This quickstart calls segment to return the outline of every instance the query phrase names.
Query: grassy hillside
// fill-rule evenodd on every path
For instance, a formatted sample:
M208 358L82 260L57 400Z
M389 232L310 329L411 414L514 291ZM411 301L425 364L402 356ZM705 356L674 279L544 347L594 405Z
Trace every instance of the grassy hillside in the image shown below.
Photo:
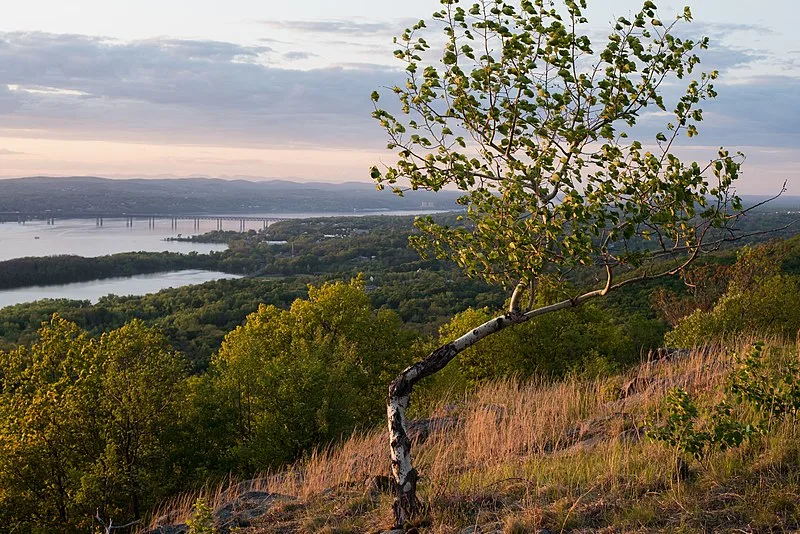
M484 385L468 398L443 400L425 410L427 418L414 424L417 438L413 451L421 477L421 496L427 512L410 531L437 533L610 532L790 532L800 527L800 443L794 418L775 422L770 431L725 452L713 452L700 461L676 462L676 451L647 437L648 418L662 408L666 393L680 386L696 397L700 410L699 429L707 425L707 408L727 394L731 377L748 345L743 343L738 349L708 348L648 360L626 374L594 380L569 379L555 383L498 381ZM353 436L337 448L322 451L288 469L267 474L247 482L233 481L165 503L145 527L161 532L181 532L180 524L203 516L192 509L199 496L208 503L207 520L215 516L218 532L227 532L234 526L247 533L382 532L391 524L391 497L387 492L388 458L385 431L381 429ZM795 349L774 343L764 350L797 358ZM746 408L736 407L733 414L746 418L753 415Z

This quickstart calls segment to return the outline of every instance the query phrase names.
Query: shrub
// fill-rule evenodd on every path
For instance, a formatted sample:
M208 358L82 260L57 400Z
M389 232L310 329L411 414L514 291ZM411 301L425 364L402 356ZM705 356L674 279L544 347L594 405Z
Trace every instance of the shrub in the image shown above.
M784 275L774 275L745 288L733 283L728 291L709 312L698 310L679 321L675 329L664 337L668 346L689 347L704 345L715 340L723 340L743 335L751 335L757 333L762 336L794 337L800 327L800 307L796 306L800 298L800 288L796 277Z
M213 511L204 498L198 498L195 502L193 508L193 517L186 522L189 529L189 534L216 534L217 532L214 523Z
M714 450L722 451L739 445L756 435L769 433L777 423L790 416L795 421L800 407L800 381L797 374L800 370L796 354L778 353L769 361L766 357L761 343L755 345L741 358L730 379L730 395L714 406L709 413L702 414L691 396L681 388L672 389L665 398L666 414L665 420L659 427L651 423L648 436L673 448L678 456L693 458L701 462ZM731 400L744 408L748 408L758 414L758 421L747 421L735 416ZM697 429L700 419L707 419L707 423L702 430ZM743 414L748 410L738 410Z

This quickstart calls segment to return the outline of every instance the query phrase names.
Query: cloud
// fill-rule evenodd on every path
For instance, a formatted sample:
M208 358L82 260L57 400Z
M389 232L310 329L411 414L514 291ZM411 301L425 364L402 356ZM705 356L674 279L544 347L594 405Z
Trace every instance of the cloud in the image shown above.
M26 153L3 148L0 148L0 156L9 156L22 155L26 155Z
M784 57L780 63L783 70L792 70L800 68L800 50L790 50L786 52Z
M305 33L328 34L358 36L391 34L400 33L402 29L417 21L406 19L396 21L364 22L349 20L290 20L260 21L266 26L274 29Z
M759 146L767 146L793 148L800 147L800 124L796 121L800 114L800 100L796 97L800 90L800 78L788 76L762 76L750 78L738 83L718 83L718 97L704 108L711 114L708 121L709 128L714 136L725 140L729 144L749 144Z
M165 163L172 164L192 165L204 167L209 166L219 166L223 167L240 166L247 166L260 165L265 163L264 159L248 158L228 158L195 156L190 158L182 157L167 157L162 159Z
M800 90L800 78L789 76L756 76L732 82L718 81L715 86L718 96L714 99L703 102L698 106L704 110L703 121L697 124L700 135L695 139L688 139L684 133L677 138L676 144L685 146L700 144L722 146L727 148L746 147L800 148L800 124L795 120L800 114L800 101L795 97ZM664 131L668 122L675 122L674 114L648 113L638 123L634 135L649 139L658 131ZM688 82L681 84L674 83L664 87L665 102L668 110L672 109Z
M699 51L697 53L701 60L701 68L706 71L715 70L723 72L748 65L752 65L770 59L770 54L763 50L748 49L723 46L718 44L708 49Z
M713 69L724 71L778 59L771 51L741 45L741 43L754 43L753 37L774 34L773 30L764 25L740 23L721 23L694 21L692 23L678 26L673 34L682 38L698 41L702 37L709 37L709 49L695 51L701 59L701 67L706 70Z
M306 71L279 68L268 64L269 46L248 46L214 41L155 39L128 42L96 37L17 32L0 34L0 124L6 129L42 128L63 131L65 135L90 135L132 139L165 139L175 143L288 144L353 146L374 140L377 126L370 117L370 94L377 86L394 84L398 76L393 70L377 66L349 69L332 67Z
M282 55L283 58L288 61L293 61L304 60L309 59L314 57L318 57L318 55L313 53L302 51L290 51L283 54Z
M101 139L182 144L261 147L320 146L358 149L383 147L386 137L370 115L372 108L369 96L374 89L404 83L404 73L377 64L348 62L338 66L299 71L269 64L275 51L264 42L254 46L213 41L160 38L126 42L102 37L13 32L0 34L0 134L9 136L58 137L69 139ZM706 118L701 127L701 141L729 145L800 146L800 128L794 119L800 115L800 78L789 76L761 76L734 83L718 82L719 98L705 105ZM761 51L719 47L715 56L706 56L702 67L722 69L760 61ZM648 127L663 128L664 116L644 119ZM286 53L297 61L311 56L301 49ZM664 86L670 97L678 97L682 85ZM385 94L381 104L390 105L391 95Z
M732 34L739 33L756 33L762 35L770 35L775 33L772 29L764 25L759 24L739 23L724 23L712 22L694 21L688 25L682 26L682 31L687 33L690 32L694 35L702 35L707 36L713 40L720 40L731 37Z

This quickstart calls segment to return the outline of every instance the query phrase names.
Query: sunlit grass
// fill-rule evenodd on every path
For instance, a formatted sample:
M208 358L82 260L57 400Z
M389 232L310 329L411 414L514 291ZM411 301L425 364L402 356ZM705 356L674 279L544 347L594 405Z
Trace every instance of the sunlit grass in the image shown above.
M735 361L736 350L716 348L697 351L671 361L649 361L623 375L591 380L572 378L557 383L500 381L485 385L463 403L445 399L429 410L433 417L457 416L458 426L434 434L412 450L421 477L419 491L426 512L417 525L422 532L455 533L468 526L483 525L504 533L531 532L545 527L553 531L609 528L625 532L765 531L795 529L800 523L800 447L795 421L783 421L769 435L729 451L711 454L702 465L694 461L688 479L677 478L675 452L645 437L646 419L660 406L667 391L678 385L698 395L701 405L715 402L724 395L727 376ZM247 488L292 497L275 505L246 532L379 532L391 523L391 496L368 488L365 481L376 475L388 475L388 446L383 428L353 436L337 447L318 452L286 470L260 475ZM154 518L172 511L169 522L180 523L189 517L197 492L166 503ZM242 488L232 481L200 493L216 508L232 500Z

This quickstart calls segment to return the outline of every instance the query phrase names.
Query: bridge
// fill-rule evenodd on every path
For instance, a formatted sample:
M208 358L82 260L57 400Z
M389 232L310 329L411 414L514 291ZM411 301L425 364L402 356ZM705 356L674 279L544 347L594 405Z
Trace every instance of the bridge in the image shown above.
M97 226L103 226L106 219L125 219L127 227L133 227L135 221L147 221L149 228L154 228L157 220L169 220L171 224L171 229L177 229L179 220L192 220L195 231L200 229L200 221L216 221L217 230L222 230L224 221L238 221L240 231L245 231L246 222L260 222L265 229L275 222L286 220L288 218L240 215L180 214L141 214L119 213L93 213L43 212L33 212L11 211L9 212L0 212L0 222L16 222L24 225L27 221L44 220L49 225L54 225L56 220L77 219L89 220L94 219Z

